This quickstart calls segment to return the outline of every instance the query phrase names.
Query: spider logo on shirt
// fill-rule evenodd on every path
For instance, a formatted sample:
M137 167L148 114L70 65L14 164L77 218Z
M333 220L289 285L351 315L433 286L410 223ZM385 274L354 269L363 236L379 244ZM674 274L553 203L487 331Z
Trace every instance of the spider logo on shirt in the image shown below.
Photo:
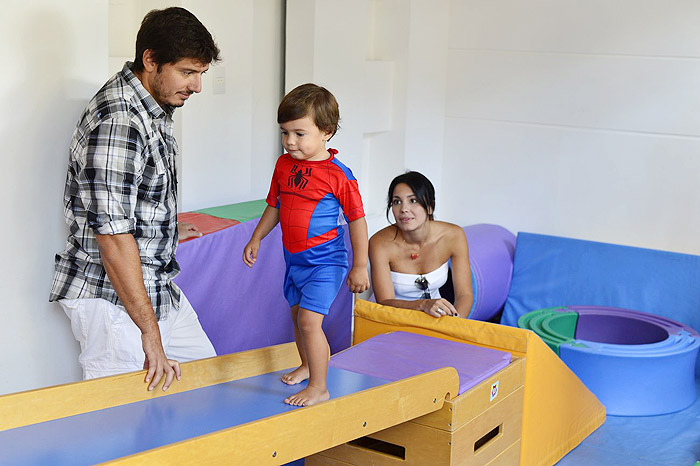
M288 185L291 187L295 187L300 189L304 189L308 183L309 179L306 177L310 177L311 175L312 168L307 168L305 169L299 168L299 166L295 164L291 170L292 175L288 176Z

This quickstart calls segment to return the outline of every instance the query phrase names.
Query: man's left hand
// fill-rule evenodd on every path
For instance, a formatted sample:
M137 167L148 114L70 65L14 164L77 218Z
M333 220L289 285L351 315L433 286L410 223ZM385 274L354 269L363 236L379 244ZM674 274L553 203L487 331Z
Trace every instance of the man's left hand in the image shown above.
M204 234L193 224L186 222L178 222L177 226L178 230L179 241L183 241L192 238L200 237Z

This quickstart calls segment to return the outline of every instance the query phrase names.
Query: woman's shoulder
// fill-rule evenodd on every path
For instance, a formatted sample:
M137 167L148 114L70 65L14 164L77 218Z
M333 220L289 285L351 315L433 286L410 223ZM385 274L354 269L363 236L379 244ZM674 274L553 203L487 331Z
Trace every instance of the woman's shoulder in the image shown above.
M463 228L458 225L447 222L435 221L436 230L437 236L436 240L439 245L440 250L445 254L451 257L458 251L462 250L467 244L466 236Z
M460 226L452 223L441 221L436 220L434 223L437 233L451 239L465 237L464 229Z
M396 253L397 247L396 236L397 238L397 231L395 226L388 226L377 232L369 239L369 244L370 256L377 258L381 256L391 258Z
M395 239L397 234L397 230L394 225L390 225L374 233L370 239L370 242L374 242L375 244L382 243L391 242Z

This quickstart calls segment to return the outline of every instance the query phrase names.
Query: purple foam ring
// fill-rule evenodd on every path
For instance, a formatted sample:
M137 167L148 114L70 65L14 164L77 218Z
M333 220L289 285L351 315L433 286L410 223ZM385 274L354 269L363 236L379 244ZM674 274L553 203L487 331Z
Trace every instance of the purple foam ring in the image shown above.
M660 316L627 309L597 306L567 306L567 310L577 312L579 316L576 328L575 339L602 343L626 345L636 345L656 343L666 339L671 335L675 335L683 331L700 338L700 334L690 327L679 322Z
M516 240L516 236L501 226L489 224L477 224L463 227L469 244L470 263L473 276L472 281L475 285L474 296L475 301L469 316L470 319L486 321L497 315L502 309L506 300L510 286L513 268L513 262Z
M625 316L588 314L579 314L575 338L594 342L625 345L635 345L657 343L670 337L668 331L662 327L646 321Z

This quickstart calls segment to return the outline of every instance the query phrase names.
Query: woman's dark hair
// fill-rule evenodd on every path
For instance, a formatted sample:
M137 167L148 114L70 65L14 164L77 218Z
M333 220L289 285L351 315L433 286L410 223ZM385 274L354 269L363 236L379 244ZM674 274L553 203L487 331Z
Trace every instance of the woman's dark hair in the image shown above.
M161 10L153 10L146 14L137 35L136 44L136 53L133 67L133 71L138 72L145 70L142 59L145 50L152 50L160 72L162 65L176 62L184 58L190 58L205 64L220 61L220 52L210 33L198 19L186 9L178 7L171 7Z
M277 123L282 124L308 116L321 131L331 134L331 138L337 132L339 125L339 106L333 94L326 89L313 83L307 83L297 87L284 96L278 108Z
M416 171L408 171L394 178L390 184L388 192L386 216L389 221L389 213L392 207L394 191L397 185L403 183L410 187L416 197L418 202L426 211L430 220L434 220L433 214L435 209L435 192L434 187L428 178Z

